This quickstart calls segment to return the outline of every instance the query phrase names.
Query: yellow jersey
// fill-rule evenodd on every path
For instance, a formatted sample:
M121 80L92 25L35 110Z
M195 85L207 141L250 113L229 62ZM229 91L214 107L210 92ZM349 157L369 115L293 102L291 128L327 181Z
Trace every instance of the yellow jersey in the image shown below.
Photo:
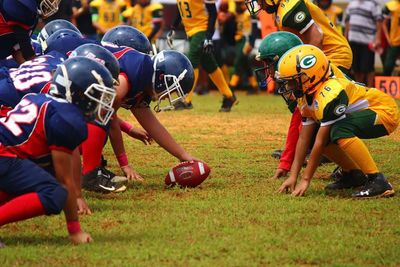
M108 30L109 29L122 23L120 16L123 11L125 8L125 1L121 0L108 1L104 0L95 0L90 3L91 13L94 14L92 13L98 14L98 22L100 25Z
M384 17L386 18L390 18L390 28L389 37L391 45L395 46L399 46L400 44L400 2L397 0L392 0L385 4L385 5L382 12Z
M330 61L336 65L350 70L352 63L352 51L346 39L337 29L320 8L314 4L309 0L286 0L281 2L276 13L275 19L280 30L288 31L297 35L302 39L302 34L307 31L312 24L316 23L323 33L323 40L322 49Z
M243 37L248 36L251 34L251 15L249 14L250 13L246 11L240 14L238 13L235 14L236 22L236 26L235 41L238 41L242 39Z
M144 7L138 4L125 10L121 15L130 20L130 25L136 28L143 33L148 37L151 33L153 29L153 23L162 22L163 12L163 6L158 3L154 3Z
M177 0L177 4L187 36L190 37L199 32L206 31L208 26L208 13L205 4L215 4L216 0Z
M393 132L398 125L400 120L398 106L392 97L375 88L369 88L348 80L339 78L330 78L319 86L312 99L303 98L299 104L299 108L302 116L312 121L318 122L323 126L330 125L342 119L346 118L346 114L348 114L368 109L373 111L377 114L377 118L375 124L383 124L386 129L389 133Z

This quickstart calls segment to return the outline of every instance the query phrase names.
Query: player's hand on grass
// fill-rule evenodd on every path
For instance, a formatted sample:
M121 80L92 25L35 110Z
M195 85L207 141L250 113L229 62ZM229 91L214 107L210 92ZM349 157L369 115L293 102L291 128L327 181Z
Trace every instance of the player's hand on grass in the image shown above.
M81 231L74 234L71 234L69 237L70 241L75 245L81 244L84 243L88 243L93 242L93 240L89 233L83 232L85 231Z
M285 180L282 184L278 190L279 193L284 193L293 192L295 189L296 184L297 180L297 178L291 176Z
M273 177L271 178L273 179L277 179L282 177L286 177L288 173L289 172L285 170L280 168L277 168L277 169Z
M121 167L121 169L124 173L128 180L133 181L137 181L142 182L144 181L143 177L136 172L130 165L126 165L128 166Z
M78 214L81 215L91 215L92 213L88 205L84 199L85 198L79 197L77 199Z
M292 193L293 196L304 196L305 193L309 186L310 182L309 180L302 179L298 185L297 185L295 189Z
M139 128L133 127L129 132L129 136L131 136L131 137L141 141L146 145L150 145L153 141L153 140L148 133L144 130Z

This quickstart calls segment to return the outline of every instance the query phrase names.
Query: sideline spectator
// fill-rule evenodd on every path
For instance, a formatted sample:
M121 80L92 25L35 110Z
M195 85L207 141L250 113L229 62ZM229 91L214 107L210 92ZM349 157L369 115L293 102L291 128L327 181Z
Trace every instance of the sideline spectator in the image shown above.
M400 1L392 0L385 4L382 12L384 17L384 19L382 27L383 33L386 38L388 45L386 54L384 62L384 75L388 76L392 75L393 70L395 66L396 59L400 56L400 25L399 21L400 17ZM390 30L387 28L390 20Z
M345 12L345 35L349 42L353 52L353 62L352 69L356 81L367 84L369 88L374 86L374 75L375 51L380 50L381 48L381 38L380 40L381 31L382 15L381 8L377 2L373 0L355 0L350 2Z

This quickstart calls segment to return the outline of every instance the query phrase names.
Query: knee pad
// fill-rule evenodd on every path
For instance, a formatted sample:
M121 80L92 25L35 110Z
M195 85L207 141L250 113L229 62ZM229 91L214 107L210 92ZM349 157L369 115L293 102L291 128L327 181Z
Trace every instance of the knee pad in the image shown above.
M68 193L66 189L61 185L57 184L57 185L46 188L38 193L40 199L45 209L46 213L46 215L58 214L61 212L65 205L67 199Z

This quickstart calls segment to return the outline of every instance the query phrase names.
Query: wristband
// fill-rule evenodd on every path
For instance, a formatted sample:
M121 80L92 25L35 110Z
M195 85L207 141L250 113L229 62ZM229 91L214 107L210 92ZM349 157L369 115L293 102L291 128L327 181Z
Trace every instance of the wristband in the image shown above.
M134 126L129 123L125 121L121 121L120 123L120 127L121 131L125 132L125 133L129 134L130 131Z
M128 165L129 165L127 156L125 152L122 153L116 156L117 160L119 164L120 168L125 167Z
M67 229L69 234L72 235L77 233L81 231L81 229L80 222L78 221L71 221L67 222Z

